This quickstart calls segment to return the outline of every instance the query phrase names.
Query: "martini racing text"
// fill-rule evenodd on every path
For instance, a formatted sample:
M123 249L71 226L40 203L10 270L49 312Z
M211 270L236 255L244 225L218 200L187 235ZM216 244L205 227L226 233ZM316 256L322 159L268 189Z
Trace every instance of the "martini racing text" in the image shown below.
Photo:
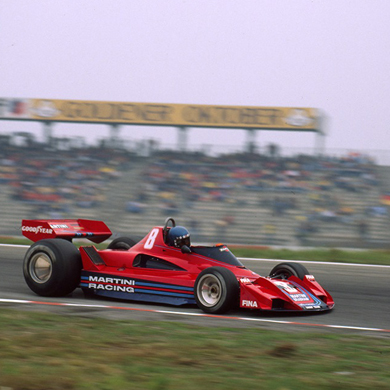
M133 280L119 278L107 277L89 276L88 281L88 288L99 290L111 291L131 293L134 293L134 288L130 286L135 286L135 281Z

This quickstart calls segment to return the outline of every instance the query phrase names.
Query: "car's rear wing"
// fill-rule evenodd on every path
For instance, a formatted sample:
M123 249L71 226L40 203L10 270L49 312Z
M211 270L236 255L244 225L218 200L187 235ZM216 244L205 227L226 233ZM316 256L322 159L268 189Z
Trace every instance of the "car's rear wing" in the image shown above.
M61 238L69 240L76 238L86 238L95 243L101 243L112 235L112 233L105 223L101 221L82 219L48 219L46 220L23 220L21 229L24 236L35 242L42 239L53 238Z

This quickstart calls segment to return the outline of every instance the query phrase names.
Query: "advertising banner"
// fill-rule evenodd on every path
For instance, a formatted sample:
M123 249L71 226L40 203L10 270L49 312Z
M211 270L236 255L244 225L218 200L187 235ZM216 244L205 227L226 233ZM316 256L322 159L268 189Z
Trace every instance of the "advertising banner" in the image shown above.
M240 128L267 129L296 130L318 131L318 115L317 110L312 108L280 107L263 107L239 106L176 104L144 103L116 102L88 101L70 100L0 98L0 119L9 120L39 120L63 122L84 122L95 123L152 125L198 127Z

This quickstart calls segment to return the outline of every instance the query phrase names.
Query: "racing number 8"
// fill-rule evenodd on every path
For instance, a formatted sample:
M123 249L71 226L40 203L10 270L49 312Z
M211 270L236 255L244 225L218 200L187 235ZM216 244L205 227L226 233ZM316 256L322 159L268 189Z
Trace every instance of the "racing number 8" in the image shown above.
M154 245L154 243L159 231L158 229L153 229L150 234L145 244L144 243L144 248L147 249L152 249Z

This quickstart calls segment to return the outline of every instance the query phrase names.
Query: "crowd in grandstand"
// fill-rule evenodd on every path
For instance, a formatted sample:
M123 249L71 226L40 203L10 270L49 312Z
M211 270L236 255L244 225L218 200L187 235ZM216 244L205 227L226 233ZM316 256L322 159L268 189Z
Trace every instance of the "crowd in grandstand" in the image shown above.
M163 201L181 197L189 201L204 201L213 200L223 202L232 201L231 196L234 189L243 189L247 191L278 193L284 193L317 192L325 194L329 193L336 188L353 192L363 192L378 184L373 162L369 159L359 155L353 155L342 158L302 156L284 158L280 157L276 158L267 156L242 154L225 156L214 158L202 155L178 155L162 154L146 167L144 174L148 186L149 192L158 193ZM293 198L289 199L273 197L268 202L270 206L281 212L285 209L295 207ZM318 195L313 199L313 203L324 205L330 201L326 195Z
M145 176L156 191L164 192L185 193L188 198L226 200L228 191L237 187L257 191L284 192L298 192L312 190L330 190L336 187L347 191L360 192L378 184L375 174L372 161L361 156L354 155L343 158L300 156L288 158L273 158L261 155L249 156L245 154L224 156L214 158L201 155L172 156L163 154L147 167Z
M318 157L304 155L292 157L280 157L242 154L223 156L216 158L198 154L186 155L161 153L145 169L143 175L146 183L137 200L139 206L145 203L152 196L157 197L161 204L172 212L178 212L177 205L183 205L183 209L190 207L192 202L226 202L237 208L245 207L245 201L238 195L243 192L264 195L259 198L258 206L268 207L275 217L281 216L290 210L299 210L298 194L303 194L312 206L297 217L296 237L303 243L308 236L318 231L320 222L333 222L341 224L357 226L358 232L362 237L365 223L361 220L364 216L357 212L353 207L345 205L343 199L350 193L365 194L379 185L374 162L369 158L359 154L353 154L340 158L324 156ZM365 213L387 214L387 207L379 202L366 207ZM267 222L264 226L264 234L270 238L275 235L276 225ZM344 194L340 200L335 190ZM218 224L224 226L223 217Z
M36 210L50 213L54 216L68 213L73 206L88 208L97 207L105 198L105 190L108 182L119 177L129 159L119 151L115 153L106 148L80 148L63 150L39 144L30 144L21 146L7 145L3 143L1 147L0 174L0 184L6 184L12 188L12 198L17 201L27 202L35 206Z
M131 213L143 213L150 202L158 203L164 215L176 215L192 207L194 203L216 202L230 205L232 210L245 208L248 199L241 194L251 194L256 201L255 206L265 208L276 218L288 214L290 210L300 210L299 193L312 205L296 216L296 236L302 243L319 229L319 223L327 221L356 226L358 235L365 237L367 233L363 215L344 203L336 192L364 194L380 185L374 162L368 157L358 154L353 154L340 158L325 156L318 157L303 155L288 157L254 154L235 154L213 157L200 153L160 152L151 157L141 157L143 169L137 187L135 196L129 197L126 210ZM31 142L27 145L17 146L2 142L0 146L1 155L0 166L0 185L10 186L13 200L33 204L36 210L54 217L65 215L74 207L91 208L98 207L104 202L106 195L105 191L111 181L118 179L134 160L130 153L122 149L113 149L108 146L68 148L63 149ZM385 193L377 203L367 205L366 216L387 216L390 203L390 195ZM234 213L228 213L215 222L218 233L223 234L226 227L234 224ZM271 240L276 234L276 226L268 221L263 227L265 236ZM197 221L193 220L193 229L199 229Z

